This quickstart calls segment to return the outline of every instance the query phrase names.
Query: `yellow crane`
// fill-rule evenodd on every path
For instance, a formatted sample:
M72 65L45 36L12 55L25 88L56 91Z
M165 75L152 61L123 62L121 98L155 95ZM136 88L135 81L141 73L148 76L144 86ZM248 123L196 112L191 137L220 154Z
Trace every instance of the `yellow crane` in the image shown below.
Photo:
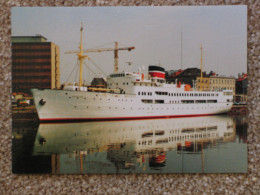
M136 48L134 46L130 47L118 48L118 42L115 42L115 48L109 48L91 49L87 49L83 50L82 36L83 28L81 23L81 31L80 48L79 52L78 50L70 51L65 52L65 54L77 54L80 64L80 71L79 82L79 86L82 86L82 64L84 59L89 57L87 55L83 55L83 53L98 52L114 51L114 72L117 72L118 70L118 51L121 50L126 50L130 51Z

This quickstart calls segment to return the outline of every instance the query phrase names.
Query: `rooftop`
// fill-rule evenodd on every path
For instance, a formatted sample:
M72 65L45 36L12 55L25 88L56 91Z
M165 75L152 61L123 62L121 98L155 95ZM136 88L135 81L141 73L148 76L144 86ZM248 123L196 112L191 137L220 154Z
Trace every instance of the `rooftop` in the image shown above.
M37 35L33 36L12 36L11 38L11 42L47 42L47 38L46 38L41 35Z

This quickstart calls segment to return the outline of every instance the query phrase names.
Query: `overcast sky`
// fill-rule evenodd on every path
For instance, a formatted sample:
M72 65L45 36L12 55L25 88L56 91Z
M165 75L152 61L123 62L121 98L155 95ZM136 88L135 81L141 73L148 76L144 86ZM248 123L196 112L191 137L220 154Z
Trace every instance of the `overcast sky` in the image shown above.
M64 52L72 50L77 50L80 42L80 27L82 21L84 29L83 41L85 49L94 48L98 46L103 46L100 48L113 48L115 40L119 42L119 47L135 46L136 49L130 52L126 51L119 51L119 70L132 71L137 71L139 67L144 67L146 73L148 65L157 65L159 64L167 70L181 69L181 33L182 35L182 59L183 69L193 67L200 68L200 45L203 44L203 60L204 70L208 72L212 70L221 75L229 76L232 75L237 77L237 73L247 72L247 6L210 6L206 7L202 6L194 7L187 6L188 7L73 7L43 7L18 7L12 8L12 36L31 36L40 34L56 44L60 47L61 75L61 82L65 82L78 61L76 55L70 54L64 54ZM107 74L113 73L114 67L114 52L102 52L100 53L89 53L88 56ZM105 76L90 62L86 60L86 64L91 68L84 69L84 78L89 82L96 76ZM71 75L69 81L75 80L76 69ZM133 62L131 67L125 62Z

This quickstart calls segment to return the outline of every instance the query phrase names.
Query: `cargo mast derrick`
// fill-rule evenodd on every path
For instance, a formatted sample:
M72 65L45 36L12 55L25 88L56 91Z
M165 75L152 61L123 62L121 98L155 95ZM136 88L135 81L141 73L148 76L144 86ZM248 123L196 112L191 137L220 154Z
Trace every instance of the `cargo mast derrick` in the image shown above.
M68 51L64 53L67 54L74 54L76 53L78 57L80 64L80 71L79 86L82 86L82 64L84 59L89 57L87 55L83 55L83 53L97 52L101 52L114 51L114 72L118 72L118 51L121 50L126 50L130 51L136 48L134 46L130 47L128 47L118 48L118 42L115 42L115 48L109 48L91 49L87 49L83 50L82 35L83 28L81 25L81 38L80 47L80 51L76 50L72 51Z

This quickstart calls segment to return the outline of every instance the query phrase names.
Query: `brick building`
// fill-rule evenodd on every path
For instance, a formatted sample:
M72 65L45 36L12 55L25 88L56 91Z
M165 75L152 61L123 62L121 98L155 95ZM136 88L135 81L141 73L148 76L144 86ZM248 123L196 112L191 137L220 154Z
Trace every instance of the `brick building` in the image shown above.
M13 92L17 92L30 93L30 88L36 88L43 89L47 88L49 89L60 88L60 72L59 47L51 42L47 42L46 38L40 35L35 36L13 36L12 39L12 84Z

